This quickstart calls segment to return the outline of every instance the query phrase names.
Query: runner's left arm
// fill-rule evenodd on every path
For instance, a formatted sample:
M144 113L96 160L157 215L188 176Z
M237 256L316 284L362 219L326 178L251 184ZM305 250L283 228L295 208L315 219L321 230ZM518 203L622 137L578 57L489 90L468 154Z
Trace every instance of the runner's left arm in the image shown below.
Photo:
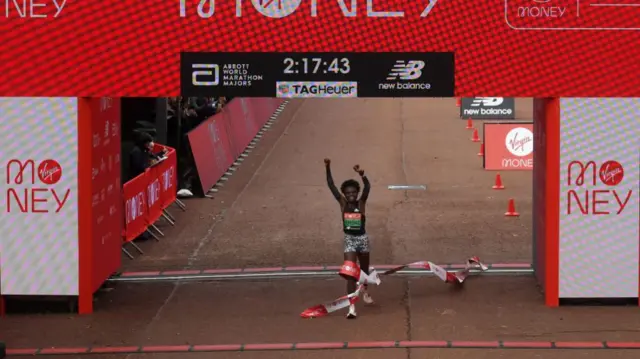
M362 177L363 185L363 190L362 194L361 199L362 202L366 202L368 198L370 191L371 187L370 182L368 178L365 174L362 174L361 179Z

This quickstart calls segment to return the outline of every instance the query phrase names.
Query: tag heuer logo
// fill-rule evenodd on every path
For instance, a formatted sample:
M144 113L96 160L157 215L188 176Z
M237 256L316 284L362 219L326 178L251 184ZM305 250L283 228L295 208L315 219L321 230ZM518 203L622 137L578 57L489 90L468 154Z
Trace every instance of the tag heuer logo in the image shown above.
M280 93L284 94L288 94L289 92L289 85L283 84L281 85L280 85L278 89Z

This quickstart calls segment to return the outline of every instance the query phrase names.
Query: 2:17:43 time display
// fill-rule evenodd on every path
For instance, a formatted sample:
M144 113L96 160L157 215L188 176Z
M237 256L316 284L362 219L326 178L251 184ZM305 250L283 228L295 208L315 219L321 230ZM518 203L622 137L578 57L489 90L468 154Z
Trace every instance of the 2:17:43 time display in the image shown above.
M335 58L327 60L320 58L302 58L298 60L288 57L284 59L285 70L284 68L284 74L326 74L330 73L337 74L349 74L351 69L350 66L350 62L348 58Z

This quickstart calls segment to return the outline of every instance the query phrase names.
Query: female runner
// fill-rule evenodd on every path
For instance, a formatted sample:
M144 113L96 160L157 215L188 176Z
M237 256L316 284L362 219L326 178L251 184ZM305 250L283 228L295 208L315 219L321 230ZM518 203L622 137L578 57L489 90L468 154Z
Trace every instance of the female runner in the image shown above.
M340 191L336 187L333 180L330 167L331 162L328 158L324 160L326 171L327 183L333 195L340 205L343 226L344 238L344 260L359 263L361 270L369 274L370 251L369 244L369 239L365 227L366 222L365 209L370 190L370 183L363 170L357 164L353 168L361 177L364 186L361 197L357 198L360 192L360 185L358 181L353 179L346 180L341 184ZM355 292L357 284L356 279L349 277L347 284L347 290L348 294ZM366 283L365 285L363 299L366 304L373 304L373 299L368 293ZM349 308L348 319L355 319L357 316L355 305L353 303Z

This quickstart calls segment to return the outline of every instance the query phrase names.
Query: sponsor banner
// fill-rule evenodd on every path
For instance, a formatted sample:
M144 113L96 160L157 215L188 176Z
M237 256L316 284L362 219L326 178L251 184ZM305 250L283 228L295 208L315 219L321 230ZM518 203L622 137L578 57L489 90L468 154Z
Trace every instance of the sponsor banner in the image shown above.
M153 152L159 152L165 148L167 152L165 158L148 169L144 173L125 183L122 192L124 207L124 224L123 237L125 242L132 241L145 231L149 226L157 221L162 215L162 211L172 204L176 200L177 192L177 157L175 149L156 144Z
M484 123L483 132L485 148L484 163L485 170L533 170L534 159L534 146L533 123L528 123L519 122L515 123Z
M363 89L362 97L454 97L455 78L454 74L455 62L453 53L427 53L386 53L371 59L370 63L375 64L370 72L360 81Z
M479 119L483 120L490 119L515 119L515 99L508 97L477 97L467 98L465 97L461 99L460 116L463 119Z
M146 194L148 182L148 172L146 172L130 180L123 185L122 194L124 206L124 224L123 235L125 243L133 240L143 233L148 228L148 215L147 194Z
M78 156L78 100L74 98L0 98L0 150L0 167L3 176L0 182L0 274L0 293L4 295L79 295L79 289Z
M579 97L640 97L640 78L628 75L630 69L635 69L640 53L638 14L632 0L586 1L551 0L481 0L455 1L433 0L362 1L242 0L231 1L197 0L148 1L124 0L113 2L94 0L70 1L5 1L0 2L1 22L0 62L4 68L0 83L0 95L5 96L135 96L179 96L180 78L176 72L179 53L187 49L197 52L252 51L257 53L293 51L300 53L310 51L333 52L439 52L455 50L457 55L456 96L465 96L484 93L524 97L574 96ZM94 31L92 37L79 36L79 29ZM211 82L206 75L199 81ZM273 81L269 87L273 92L275 85Z
M156 145L155 151L156 153L166 149L167 153L163 159L148 169L146 179L147 182L146 191L148 211L148 216L147 220L149 226L154 223L162 216L162 211L175 201L177 193L177 183L176 170L177 158L175 150L167 147Z
M146 182L146 201L148 209L146 221L149 226L155 223L162 215L162 206L161 195L162 191L161 186L161 179L157 170L157 165L150 168L148 173L145 178Z
M106 97L102 98L81 99L88 102L91 117L82 119L91 122L92 138L91 164L92 168L91 191L91 227L93 267L92 294L120 267L122 242L121 237L122 226L121 171L120 157L121 153L120 109L120 99Z
M640 221L640 202L639 198L640 170L640 98L569 98L560 100L560 181L559 298L637 298L639 293Z
M272 57L261 61L260 56L253 56L249 53L181 53L180 75L181 81L181 95L186 96L213 96L248 97L273 96L273 91L269 86L275 82L274 71L277 64Z
M247 144L253 139L264 123L268 121L270 117L282 102L282 100L269 98L236 98L226 105L221 112L211 117L189 132L188 137L200 179L202 190L206 193L223 175L231 165L245 149Z
M276 82L276 97L281 98L342 98L357 97L358 84L355 82Z
M164 147L167 151L166 158L157 168L157 175L160 180L161 185L160 204L161 208L165 209L175 202L177 198L177 154L175 149L168 147Z
M181 91L184 96L216 96L302 98L323 97L450 97L454 95L454 52L396 53L223 53L181 53Z

